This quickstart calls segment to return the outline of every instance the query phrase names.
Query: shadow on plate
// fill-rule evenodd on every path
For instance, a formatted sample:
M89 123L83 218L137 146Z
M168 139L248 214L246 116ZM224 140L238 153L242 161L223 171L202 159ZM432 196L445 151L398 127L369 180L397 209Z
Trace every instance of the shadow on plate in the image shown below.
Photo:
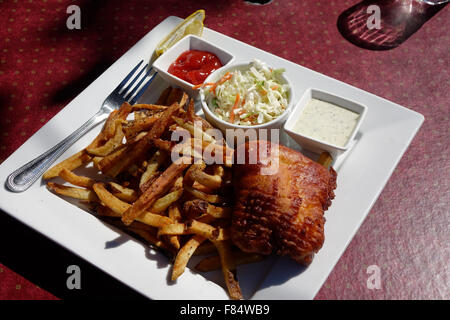
M124 244L129 241L133 241L143 246L145 256L150 260L154 260L157 264L157 268L165 268L169 266L173 257L167 252L149 244L141 237L127 230L121 229L118 225L121 223L119 218L102 217L97 215L91 204L80 202L79 200L57 194L53 194L56 196L90 214L97 218L102 224L117 233L117 237L114 238L105 242L104 249L114 249ZM57 183L60 183L57 178L53 180ZM92 178L92 176L86 175L88 176Z
M2 228L0 235L0 240L3 245L0 254L0 262L7 267L40 288L61 299L125 299L142 300L146 298L117 280L81 258L13 218L4 212L0 210L0 224ZM68 275L66 272L69 265L76 265L80 267L82 273L80 290L69 290L66 285ZM33 287L30 287L23 298L31 299L33 294ZM2 286L7 285L2 282Z
M271 273L266 277L260 287L260 289L268 288L273 286L277 286L282 284L293 278L298 276L308 268L299 264L289 257L284 256L280 257ZM276 297L273 298L276 299Z

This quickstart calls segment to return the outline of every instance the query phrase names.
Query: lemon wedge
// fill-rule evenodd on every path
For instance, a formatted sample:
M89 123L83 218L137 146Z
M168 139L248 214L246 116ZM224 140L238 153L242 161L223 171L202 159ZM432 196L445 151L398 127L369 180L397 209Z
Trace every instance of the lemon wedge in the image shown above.
M184 37L190 34L201 36L203 32L203 22L205 18L205 11L202 9L196 11L185 19L164 38L156 47L155 52L156 58L162 54Z

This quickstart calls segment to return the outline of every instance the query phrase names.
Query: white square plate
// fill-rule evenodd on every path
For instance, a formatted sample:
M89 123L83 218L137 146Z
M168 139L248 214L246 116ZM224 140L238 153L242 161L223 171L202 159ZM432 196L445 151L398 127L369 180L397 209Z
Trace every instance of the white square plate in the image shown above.
M375 202L397 164L424 120L422 115L366 92L205 28L203 37L235 55L235 63L244 62L256 57L272 65L284 67L294 86L295 96L300 97L310 86L368 106L368 114L360 129L356 142L351 151L340 156L335 165L338 171L338 184L335 201L326 213L325 244L308 268L302 268L287 258L271 258L262 263L240 267L238 271L243 293L246 298L261 299L311 299L315 296ZM170 264L162 254L146 249L140 242L99 220L85 211L48 191L42 183L37 182L24 193L11 193L4 187L0 189L0 208L12 216L68 249L146 296L155 299L227 299L228 295L222 287L223 283L219 275L214 273L203 275L187 270L174 285L169 279ZM0 165L0 180L4 181L11 172L59 142L93 115L106 97L141 59L149 60L157 43L182 20L176 17L169 17L151 31L135 45L6 160ZM160 78L154 81L147 91L141 98L141 102L154 102L167 84ZM98 126L72 146L60 159L66 158L86 146L101 130ZM282 141L290 147L300 150L297 144L284 134Z

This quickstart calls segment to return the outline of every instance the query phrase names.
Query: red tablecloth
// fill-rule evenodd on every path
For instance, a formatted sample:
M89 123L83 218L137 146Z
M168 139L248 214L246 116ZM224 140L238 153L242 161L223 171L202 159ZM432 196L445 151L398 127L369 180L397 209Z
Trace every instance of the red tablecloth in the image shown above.
M335 25L340 13L359 1L276 0L265 6L250 5L241 0L225 1L143 1L0 0L0 163L5 159L137 41L169 15L185 17L199 8L207 9L206 26L237 39L420 112L426 117L425 122L360 229L315 299L450 299L448 264L450 260L449 239L450 158L449 137L449 37L447 25L450 20L449 7L442 10L401 46L389 51L370 51L358 48L342 38ZM57 245L1 212L0 217L0 299L48 299L78 297L140 297L136 293ZM77 263L83 271L83 288L75 293L66 289L66 267ZM82 21L81 30L66 29L67 7L75 3L81 7ZM368 265L379 265L381 273L381 290L371 290L366 286Z

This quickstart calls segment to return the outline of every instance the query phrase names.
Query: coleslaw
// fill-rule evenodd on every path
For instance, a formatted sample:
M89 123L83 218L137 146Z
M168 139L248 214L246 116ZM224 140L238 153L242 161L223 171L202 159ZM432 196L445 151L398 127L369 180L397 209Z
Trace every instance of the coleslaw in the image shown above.
M280 116L286 109L288 105L289 93L289 85L282 80L281 76L285 70L283 69L270 69L266 63L255 59L249 65L248 69L241 70L237 69L226 73L216 83L205 83L201 85L203 91L208 105L213 112L222 120L238 125L249 126L257 125L269 122Z

